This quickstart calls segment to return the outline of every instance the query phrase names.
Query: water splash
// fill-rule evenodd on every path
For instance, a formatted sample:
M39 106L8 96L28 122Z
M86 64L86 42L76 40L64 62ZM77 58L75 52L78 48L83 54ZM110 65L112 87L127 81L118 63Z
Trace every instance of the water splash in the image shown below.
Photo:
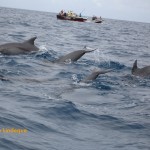
M96 64L98 62L99 64L102 60L103 61L107 64L106 65L110 66L110 57L103 52L102 50L99 49L95 50L93 54L94 54L94 60Z
M46 45L42 45L39 47L40 51L45 52L49 51L48 50L46 47Z
M73 73L72 78L75 83L78 83L79 81L79 80L76 74L74 74Z
M71 64L72 62L72 60L70 59L66 59L64 63L67 64Z

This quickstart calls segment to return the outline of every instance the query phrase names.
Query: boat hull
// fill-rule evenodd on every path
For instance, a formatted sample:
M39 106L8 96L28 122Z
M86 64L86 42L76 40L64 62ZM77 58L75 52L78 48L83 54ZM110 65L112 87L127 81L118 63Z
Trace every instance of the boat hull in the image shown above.
M79 17L71 17L65 16L57 15L57 19L64 20L74 21L83 22L87 21L87 18Z
M95 20L95 23L102 23L102 20Z

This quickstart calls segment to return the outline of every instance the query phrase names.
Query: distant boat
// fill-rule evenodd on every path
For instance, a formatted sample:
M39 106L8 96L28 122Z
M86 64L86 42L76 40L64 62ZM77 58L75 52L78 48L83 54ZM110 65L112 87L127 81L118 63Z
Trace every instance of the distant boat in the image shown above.
M55 15L57 16L57 19L64 20L74 21L83 22L87 21L88 18L84 17L80 16L82 15L76 15L78 14L74 13L71 11L67 13L63 12L63 9L59 14Z
M103 21L101 17L99 18L98 19L95 15L94 17L93 15L92 20L94 23L102 23Z
M102 20L98 19L97 19L93 22L98 23L102 23Z

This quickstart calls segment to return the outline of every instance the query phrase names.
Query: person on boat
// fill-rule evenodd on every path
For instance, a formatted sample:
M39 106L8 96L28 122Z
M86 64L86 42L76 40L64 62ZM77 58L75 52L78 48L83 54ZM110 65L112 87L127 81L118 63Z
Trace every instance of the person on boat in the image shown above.
M73 13L74 12L70 11L70 17L73 17Z
M64 14L65 18L67 15L67 13L65 11Z
M70 16L70 11L68 11L67 16L71 17Z
M96 20L98 18L94 15L93 14L92 20Z
M67 15L70 17L74 16L73 15L73 12L72 11L68 11Z
M62 9L59 14L62 16L64 15L64 11Z

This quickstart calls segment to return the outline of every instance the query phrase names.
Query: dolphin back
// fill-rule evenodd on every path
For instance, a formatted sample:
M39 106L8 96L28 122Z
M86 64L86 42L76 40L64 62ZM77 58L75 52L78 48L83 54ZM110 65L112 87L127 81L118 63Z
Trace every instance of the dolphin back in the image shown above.
M8 43L1 45L0 46L0 53L7 55L12 55L25 54L32 51L37 51L40 49L34 45L34 42L37 37L34 37L22 43Z
M83 78L82 82L88 82L96 79L100 74L104 74L112 71L112 69L110 69L101 71L100 70L94 71L88 76L84 79Z
M88 53L96 50L97 49L92 50L82 49L84 50L80 50L74 51L65 55L66 56L63 56L56 60L55 62L62 62L60 63L65 62L68 60L71 60L73 62L77 61L79 59L86 53Z

